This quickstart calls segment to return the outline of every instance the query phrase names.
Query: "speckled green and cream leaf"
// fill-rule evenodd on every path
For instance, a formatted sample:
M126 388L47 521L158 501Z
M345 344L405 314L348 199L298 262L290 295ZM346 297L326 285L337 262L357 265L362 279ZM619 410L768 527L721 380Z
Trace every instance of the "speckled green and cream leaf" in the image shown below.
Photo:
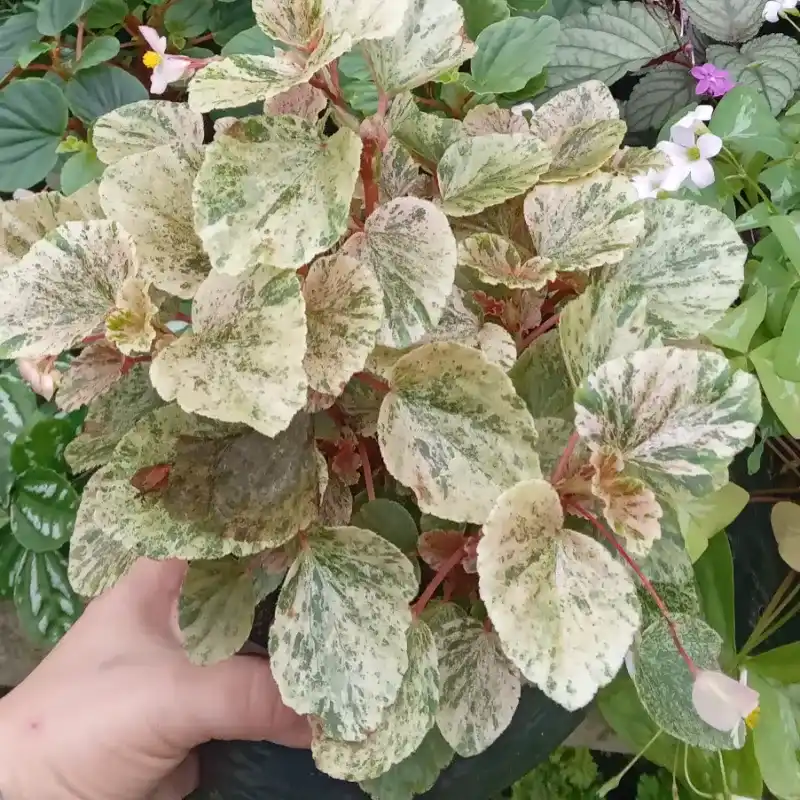
M413 490L422 511L458 521L484 522L498 496L519 481L540 476L534 423L503 370L487 361L478 351L453 343L433 343L416 349L398 361L391 375L390 390L382 404L378 427L378 439L387 468L399 481Z
M350 487L335 473L330 475L327 487L325 489L320 506L320 523L327 526L338 526L347 525L352 516L353 508L353 497Z
M519 702L521 687L519 674L502 652L498 638L494 632L485 630L482 623L472 617L461 617L438 624L435 619L431 623L439 656L440 696L437 724L444 738L462 758L476 755L487 749L510 724Z
M463 122L464 131L471 136L475 136L495 133L504 134L531 134L530 125L527 119L521 114L515 114L509 109L499 107L496 103L478 105L470 109L464 117Z
M172 143L124 157L106 169L100 183L100 197L106 216L123 226L133 238L140 266L140 275L171 294L184 298L191 298L210 270L209 260L195 231L192 208L190 202L194 180L202 162L202 152L194 146L190 149L179 143Z
M295 117L279 116L247 119L236 124L207 148L205 161L196 179L194 198L196 228L216 270L237 275L259 262L294 270L334 244L345 230L358 171L361 141L350 129L342 129L329 138L320 136L315 125Z
M418 341L427 333L433 330L439 321L453 285L457 258L456 242L444 213L429 201L408 197L397 199L377 208L367 221L363 232L351 236L343 251L368 267L376 277L383 291L383 325L377 339L378 343L393 347L406 347Z
M346 741L361 741L380 726L387 708L396 701L409 663L406 635L412 621L409 605L419 589L410 560L393 545L371 531L350 527L318 529L311 531L287 575L279 597L275 619L270 631L269 646L272 670L284 702L300 714L314 714L326 735Z
M481 596L506 654L519 669L550 698L568 710L579 709L590 702L599 688L610 682L620 668L639 625L640 613L635 586L629 572L596 540L563 527L563 512L558 494L547 481L533 480L520 483L501 496L484 526L478 550L478 570Z
M92 142L97 151L98 158L108 166L128 156L146 152L160 146L171 144L181 144L190 149L201 146L204 140L204 126L202 116L192 110L184 103L171 102L160 100L146 100L123 106L99 118L92 128Z
M692 699L694 679L688 667L677 651L669 628L664 620L660 618L652 622L638 637L633 649L633 681L643 706L654 723L668 734L690 745L709 750L734 749L733 736L729 733L716 730L704 722L695 711ZM719 670L718 660L723 641L718 633L701 620L688 615L674 614L673 619L678 637L687 653L698 669Z
M56 403L61 411L72 411L90 403L95 399L106 393L113 385L123 377L124 355L113 345L103 340L84 348L80 354L70 362L66 371L62 373L57 392Z
M670 164L669 160L665 154L658 150L641 147L624 147L618 153L606 167L610 171L630 178L639 175L643 175L652 170L661 171L666 169Z
M135 364L131 370L112 384L108 390L92 402L81 432L66 448L65 456L73 472L82 472L107 463L120 439L143 417L164 404L151 384L148 375L148 367L144 364Z
M309 84L300 84L266 101L264 111L265 115L290 115L299 117L312 123L317 121L321 112L327 107L328 100L325 94L319 89Z
M310 389L338 396L354 373L362 369L373 347L383 320L383 293L373 271L366 265L346 255L320 257L312 264L303 285L308 331L304 365Z
M626 178L603 173L565 184L539 184L526 197L524 207L525 218L538 254L530 261L561 271L586 271L618 263L631 251L644 228L644 215L631 182Z
M698 496L720 487L717 481L735 454L750 444L761 415L759 382L750 374L733 369L723 355L711 351L665 347L641 351L607 362L586 378L576 393L576 429L595 453L604 447L613 449L654 488L662 485L685 489Z
M547 170L551 160L551 153L538 138L526 135L489 134L460 140L450 146L439 161L437 172L443 208L448 215L460 217L475 214L490 206L495 205L523 193L536 183L543 172Z
M530 132L549 146L554 145L572 128L585 124L619 119L619 109L616 101L605 84L597 80L588 80L564 91L560 92L536 109L529 124Z
M66 197L57 192L41 192L25 198L0 202L0 272L27 254L31 247L46 235L64 223L103 218L103 211L99 203L96 184L92 183Z
M253 0L252 6L257 24L268 36L295 47L303 48L317 38L324 24L326 7L333 4L328 0Z
M317 767L328 775L342 780L359 781L377 778L413 754L434 725L439 698L439 671L437 661L437 650L432 633L424 621L416 620L409 629L407 635L408 667L404 675L395 701L386 711L379 726L362 741L349 742L330 737L313 727L312 751Z
M463 10L456 0L409 0L405 0L408 7L400 27L394 34L376 41L365 42L362 46L373 67L377 85L386 93L394 94L415 88L469 59L477 49L465 34ZM401 3L383 4L383 8L391 8Z
M594 173L612 159L622 143L627 129L625 123L620 120L607 120L598 122L586 123L576 126L565 133L556 145L551 145L552 159L550 167L540 178L541 182L565 183Z
M140 277L130 277L125 280L117 292L113 310L105 317L105 338L127 356L148 352L156 336L156 332L153 322L158 312L158 307L150 297L151 284Z
M629 295L620 296L614 288L599 283L589 285L583 294L566 305L561 313L558 329L564 358L573 386L579 386L585 378L603 363L636 351L662 345L660 336L646 321L646 298L634 298Z
M608 275L609 280L620 284L623 290L648 299L648 323L656 328L665 338L690 339L707 330L719 320L737 298L744 279L744 264L748 250L731 222L721 211L691 202L671 199L643 202L644 232L637 245Z
M515 362L517 357L517 346L513 336L503 327L494 323L485 323L478 332L477 343L478 348L489 362L498 366L505 371L509 370Z
M184 649L194 663L207 664L218 662L235 654L247 639L252 628L257 597L253 578L248 569L247 562L233 559L210 561L195 561L190 565L182 585L178 610L178 617Z
M664 537L654 543L648 555L641 563L642 570L672 614L686 614L697 617L702 617L700 601L691 560L682 545ZM642 628L646 629L652 622L664 618L649 593L640 584L638 591L641 604L643 621Z
M330 24L335 30L349 33L354 41L382 39L393 36L399 31L408 11L410 0L401 0L388 4L381 0L325 0L324 4Z
M397 137L391 137L381 153L378 183L381 203L406 196L423 196L430 178L421 173L419 166L414 160L409 151Z
M98 526L122 544L152 558L217 559L230 555L245 556L284 544L315 521L319 512L319 475L310 418L299 414L288 429L270 440L245 427L229 425L182 412L176 405L169 405L144 418L120 440L110 462L90 479L83 503L91 504L84 519ZM167 486L154 492L140 493L130 481L143 468L170 463Z
M132 239L116 222L104 221L67 222L37 242L21 260L13 264L0 274L0 295L4 298L3 317L0 321L0 342L16 337L14 342L6 346L6 357L36 358L59 353L71 347L104 322L107 313L114 308L117 292L125 280L136 273L135 251Z
M459 242L458 254L459 266L475 270L483 282L492 285L501 285L513 289L529 288L542 289L548 281L554 279L556 272L555 267L543 259L529 259L524 262L516 246L509 240L494 233L476 233Z
M297 277L292 273L262 265L237 277L213 272L200 287L193 302L193 329L159 353L152 363L150 373L153 384L165 400L176 400L184 410L229 422L244 422L268 437L285 429L296 412L303 408L306 400L307 380L303 364L306 348L306 328L305 305Z
M430 164L436 165L450 146L466 136L463 124L457 120L441 117L422 111L417 105L412 94L404 93L393 100L387 119L393 135L414 154Z

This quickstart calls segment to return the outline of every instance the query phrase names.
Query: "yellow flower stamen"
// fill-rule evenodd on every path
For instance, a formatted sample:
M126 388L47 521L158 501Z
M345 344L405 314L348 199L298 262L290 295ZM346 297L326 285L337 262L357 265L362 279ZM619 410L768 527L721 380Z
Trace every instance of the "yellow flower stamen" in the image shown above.
M745 719L746 726L751 730L755 728L758 723L760 716L760 708L756 707Z
M696 146L687 149L686 153L689 160L694 161L700 160L702 157L699 148Z
M144 53L143 60L144 65L150 69L154 69L162 63L163 57L157 52L151 50Z

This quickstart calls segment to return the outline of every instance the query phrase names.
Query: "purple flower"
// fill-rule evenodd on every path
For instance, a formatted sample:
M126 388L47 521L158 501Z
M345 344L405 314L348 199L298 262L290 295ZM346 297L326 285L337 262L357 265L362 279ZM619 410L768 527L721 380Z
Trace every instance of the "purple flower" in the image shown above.
M696 66L691 69L691 74L697 81L696 94L701 95L710 95L713 97L721 97L731 90L735 85L727 71L718 68L710 63Z

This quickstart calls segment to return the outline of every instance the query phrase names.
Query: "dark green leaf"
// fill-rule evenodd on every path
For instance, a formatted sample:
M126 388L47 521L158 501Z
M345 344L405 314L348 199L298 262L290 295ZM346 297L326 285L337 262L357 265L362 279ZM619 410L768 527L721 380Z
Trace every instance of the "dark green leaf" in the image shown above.
M238 34L225 44L221 51L223 55L245 54L271 56L274 54L275 42L269 37L258 27L254 26Z
M477 93L486 94L518 91L524 88L528 81L539 74L547 65L555 50L560 31L560 24L555 18L544 16L534 20L524 17L513 17L493 24L482 31L476 42L478 50L471 62L472 80L469 87Z
M761 152L776 158L782 158L789 154L789 143L783 136L778 123L773 116L766 99L753 88L738 85L724 96L717 107L709 124L711 132L722 138L727 145L747 154Z
M800 642L794 642L757 655L747 660L747 666L750 667L760 675L786 685L800 684Z
M75 72L96 66L112 59L120 52L120 44L116 37L110 36L102 36L94 39L87 44L83 52L81 59L75 64Z
M10 460L14 471L19 475L33 467L41 467L58 471L64 471L66 467L64 453L66 446L75 436L74 426L66 419L44 418L30 426L19 435L11 447Z
M485 28L494 23L508 18L511 14L507 0L458 0L464 13L466 34L473 42Z
M504 93L498 97L498 104L504 107L511 106L531 99L545 88L547 81L547 70L545 69L538 75L530 79L522 89L516 92Z
M105 165L97 158L96 151L92 148L83 150L72 155L63 166L60 177L61 183L61 192L66 195L70 195L92 181L101 177L105 169Z
M124 0L96 0L86 15L86 24L91 29L102 29L109 28L122 23L125 17L129 12L128 6Z
M60 33L70 25L75 22L93 6L94 0L39 0L37 8L37 26L40 33L49 36L54 36Z
M752 338L764 319L767 307L767 292L762 286L759 290L754 292L744 301L728 310L724 316L704 334L712 344L740 353L747 353L749 349Z
M343 55L338 62L341 89L345 99L355 110L367 115L376 113L378 106L378 93L366 61L359 48Z
M14 475L10 462L11 449L16 439L36 413L37 405L36 396L27 384L12 375L0 375L0 508L8 504L10 491L14 481Z
M26 551L12 534L9 526L5 526L0 529L0 598L9 599L13 598L14 585L25 558Z
M236 2L216 4L212 11L210 29L214 36L214 40L218 45L223 46L229 42L234 36L254 26L256 22L251 2L244 0L236 0Z
M16 66L18 56L26 46L33 42L37 42L41 37L36 26L36 15L34 11L12 15L0 28L0 81Z
M418 533L417 527L409 512L399 503L385 499L380 498L363 504L353 516L351 522L352 526L368 529L380 535L406 553L413 552L416 548Z
M66 85L66 94L69 105L75 115L88 124L94 122L97 118L122 106L148 99L149 93L141 82L121 68L106 64L78 72Z
M66 478L53 470L37 467L29 470L17 479L11 496L11 530L18 541L25 547L36 552L47 552L59 549L71 536L79 503L79 497Z
M164 18L165 27L170 36L176 36L187 38L199 36L210 29L212 22L211 12L213 5L213 0L180 0L169 6Z
M56 164L58 159L56 149L67 128L68 110L64 95L58 87L43 79L15 80L0 92L0 191L12 191L18 188L28 188L42 180Z

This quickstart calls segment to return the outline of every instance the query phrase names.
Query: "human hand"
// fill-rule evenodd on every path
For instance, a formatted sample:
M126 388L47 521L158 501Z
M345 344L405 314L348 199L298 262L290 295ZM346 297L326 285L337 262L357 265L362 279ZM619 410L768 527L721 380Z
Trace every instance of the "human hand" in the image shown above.
M291 747L305 747L311 742L308 723L282 704L266 659L242 655L210 667L191 665L181 647L177 619L177 601L187 565L179 561L159 562L141 559L114 589L92 602L67 636L23 683L0 702L0 799L5 800L181 800L197 786L198 764L192 748L211 739L268 740Z

